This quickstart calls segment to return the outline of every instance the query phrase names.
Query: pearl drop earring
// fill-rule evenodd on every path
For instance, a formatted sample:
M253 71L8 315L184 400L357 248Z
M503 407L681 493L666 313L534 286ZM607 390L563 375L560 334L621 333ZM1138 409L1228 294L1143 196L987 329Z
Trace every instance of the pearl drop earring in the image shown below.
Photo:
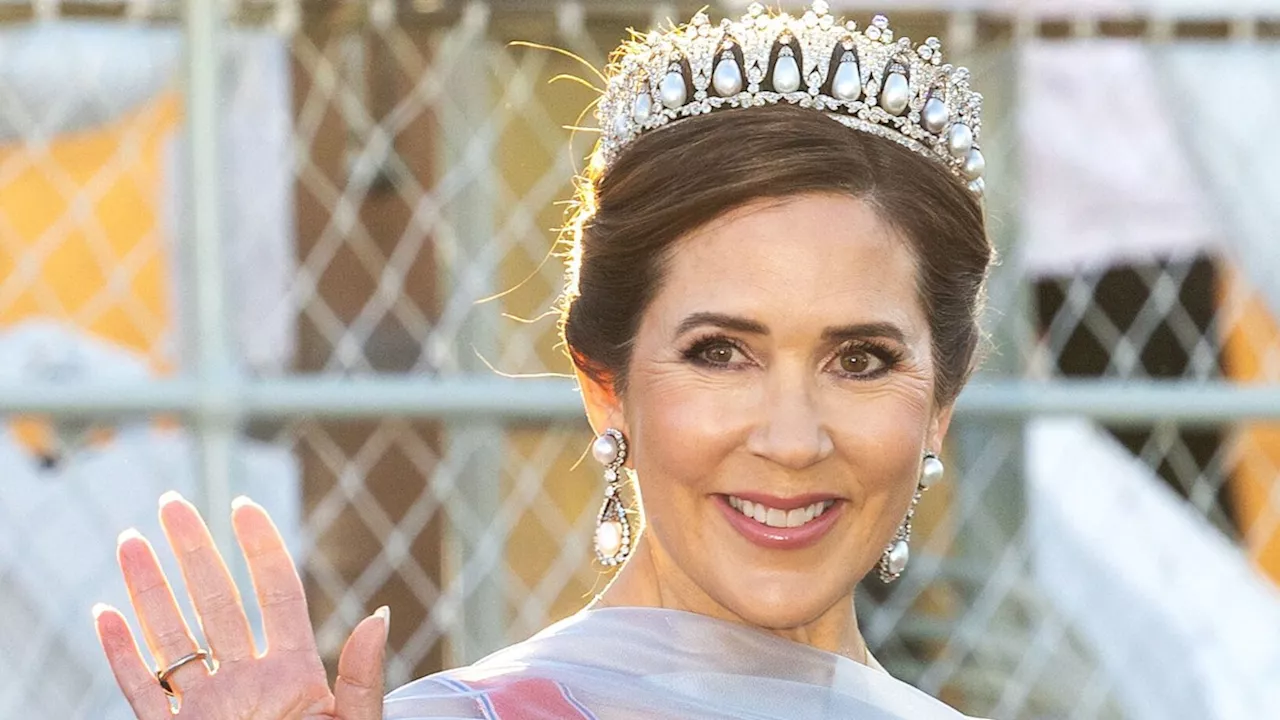
M622 468L626 458L627 446L625 438L619 430L609 428L596 438L592 445L592 456L604 466L605 498L598 515L594 541L596 557L604 565L614 567L624 562L631 552L631 529L619 494Z
M916 507L924 492L941 480L945 472L945 467L937 455L931 452L926 452L922 462L920 478L905 518L895 534L894 539L886 546L879 563L879 578L886 584L893 582L904 572L910 559L910 549L909 544L912 528L912 521Z

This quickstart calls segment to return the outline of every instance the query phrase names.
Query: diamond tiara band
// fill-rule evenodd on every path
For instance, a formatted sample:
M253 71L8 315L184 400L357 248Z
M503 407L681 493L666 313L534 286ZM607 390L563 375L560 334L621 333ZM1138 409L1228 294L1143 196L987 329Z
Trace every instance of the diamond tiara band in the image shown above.
M701 11L687 25L650 33L622 45L607 68L608 86L595 112L603 134L591 161L598 171L608 167L631 141L640 135L679 120L727 108L742 108L786 104L815 109L852 128L884 137L943 164L978 196L983 195L985 160L979 146L982 96L970 89L968 69L943 63L940 41L932 37L915 47L907 37L895 39L885 16L878 16L861 32L854 22L838 22L824 0L819 0L801 17L772 13L756 2L738 22L725 19L717 26Z

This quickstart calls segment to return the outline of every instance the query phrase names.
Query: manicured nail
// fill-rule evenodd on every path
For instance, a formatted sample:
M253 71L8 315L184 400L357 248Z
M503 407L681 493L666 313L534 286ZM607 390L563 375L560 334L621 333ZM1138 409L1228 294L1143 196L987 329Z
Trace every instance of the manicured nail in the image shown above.
M261 507L246 495L240 495L233 499L231 506L233 511L241 507L248 506Z
M159 499L159 506L162 508L168 504L174 502L180 502L184 501L183 496L175 490L171 490L162 494Z
M92 608L92 613L95 620L96 620L105 612L112 609L109 605L100 602L94 604Z
M373 615L384 620L384 625L389 628L390 616L390 610L389 606L385 605L378 608Z
M143 540L145 539L136 528L131 527L123 531L118 535L117 542L117 546L123 545L126 541L134 539Z

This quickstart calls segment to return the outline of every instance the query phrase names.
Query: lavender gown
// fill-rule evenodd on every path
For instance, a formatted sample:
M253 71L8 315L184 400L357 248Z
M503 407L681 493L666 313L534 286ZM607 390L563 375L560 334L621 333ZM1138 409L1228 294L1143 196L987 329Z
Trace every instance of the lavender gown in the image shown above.
M736 624L688 612L652 608L620 607L584 610L540 632L529 640L504 648L470 666L441 672L405 685L386 696L384 720L464 719L469 720L796 720L961 720L966 716L885 673L837 655Z

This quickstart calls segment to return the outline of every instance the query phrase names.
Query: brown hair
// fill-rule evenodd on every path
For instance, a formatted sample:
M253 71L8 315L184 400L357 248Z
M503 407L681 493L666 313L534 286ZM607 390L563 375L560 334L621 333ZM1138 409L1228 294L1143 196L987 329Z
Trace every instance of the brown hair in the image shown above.
M870 203L909 239L918 265L918 293L930 325L936 370L935 399L941 405L952 403L972 372L981 337L978 320L992 254L979 201L942 165L883 138L846 127L813 110L781 105L716 113L687 119L640 136L598 177L586 177L580 185L577 215L570 224L572 246L569 251L566 290L562 299L561 332L574 364L595 381L611 384L616 393L624 395L632 345L641 316L661 285L664 265L676 241L728 211L755 200L816 192L843 193Z

